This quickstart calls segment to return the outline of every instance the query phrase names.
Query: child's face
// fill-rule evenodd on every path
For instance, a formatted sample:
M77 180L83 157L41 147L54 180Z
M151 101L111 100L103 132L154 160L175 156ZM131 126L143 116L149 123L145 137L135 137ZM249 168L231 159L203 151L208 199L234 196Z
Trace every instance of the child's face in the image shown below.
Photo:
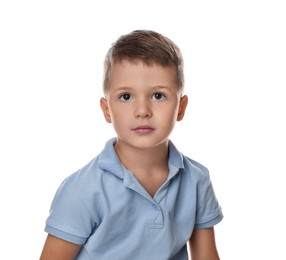
M182 119L187 105L187 96L182 97L176 83L176 74L174 69L170 67L163 67L156 64L148 66L139 61L137 64L125 61L115 65L111 72L109 84L106 98L101 98L101 106L107 122L112 123L117 134L118 144L122 143L141 148L150 148L166 142L176 122Z

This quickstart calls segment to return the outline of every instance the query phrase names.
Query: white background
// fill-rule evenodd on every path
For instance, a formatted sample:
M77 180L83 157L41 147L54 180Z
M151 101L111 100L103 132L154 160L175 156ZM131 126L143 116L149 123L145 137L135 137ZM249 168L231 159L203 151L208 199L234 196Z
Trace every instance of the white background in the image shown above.
M165 0L123 1L4 1L0 2L0 132L0 152L1 254L7 259L38 259L46 236L43 230L51 201L57 188L62 180L92 159L102 148L106 140L114 135L112 127L105 122L99 107L99 100L101 96L102 64L104 56L111 43L121 35L136 29L151 29L159 31L175 41L181 47L185 60L186 92L190 102L184 121L178 123L171 138L183 153L207 166L225 216L223 221L216 228L217 247L223 260L286 259L285 244L285 179L286 169L285 165L286 127L285 119L286 55L286 12L284 1L273 0L207 1L169 1Z

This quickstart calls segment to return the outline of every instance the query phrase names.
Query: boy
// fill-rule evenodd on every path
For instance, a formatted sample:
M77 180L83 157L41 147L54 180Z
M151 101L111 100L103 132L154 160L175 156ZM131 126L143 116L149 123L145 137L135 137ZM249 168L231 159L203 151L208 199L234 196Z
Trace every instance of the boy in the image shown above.
M179 260L188 259L187 243L189 240L192 259L201 260L215 260L219 258L216 246L213 226L222 220L223 215L214 193L207 169L198 163L182 155L168 138L176 122L182 120L188 103L188 98L183 93L184 78L183 71L183 61L179 48L169 39L155 31L139 30L122 36L113 44L106 55L103 87L105 97L100 100L101 109L107 122L113 124L117 137L108 141L103 151L88 164L77 172L65 179L55 195L45 229L48 234L41 256L42 260L72 259L143 260Z

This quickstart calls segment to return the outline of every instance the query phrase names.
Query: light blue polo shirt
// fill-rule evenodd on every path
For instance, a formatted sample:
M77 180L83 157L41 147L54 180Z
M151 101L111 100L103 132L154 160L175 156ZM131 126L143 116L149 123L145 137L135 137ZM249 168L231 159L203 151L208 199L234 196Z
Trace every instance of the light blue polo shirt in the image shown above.
M115 153L113 145L116 139L110 139L100 154L84 167L64 180L57 192L52 203L49 216L46 222L45 232L70 242L82 245L82 249L76 259L125 260L183 260L188 259L186 243L189 239L194 228L204 228L211 227L220 222L223 217L222 212L214 193L208 171L205 167L181 154L169 140L169 177L152 198L140 184L131 172L124 168Z

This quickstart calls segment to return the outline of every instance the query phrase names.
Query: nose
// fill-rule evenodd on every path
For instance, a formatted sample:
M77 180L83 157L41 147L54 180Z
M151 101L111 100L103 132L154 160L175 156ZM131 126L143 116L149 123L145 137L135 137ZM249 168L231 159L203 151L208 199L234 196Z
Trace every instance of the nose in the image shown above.
M152 116L151 104L146 100L145 99L143 100L137 101L135 105L136 106L135 111L135 117L138 118L148 118Z

